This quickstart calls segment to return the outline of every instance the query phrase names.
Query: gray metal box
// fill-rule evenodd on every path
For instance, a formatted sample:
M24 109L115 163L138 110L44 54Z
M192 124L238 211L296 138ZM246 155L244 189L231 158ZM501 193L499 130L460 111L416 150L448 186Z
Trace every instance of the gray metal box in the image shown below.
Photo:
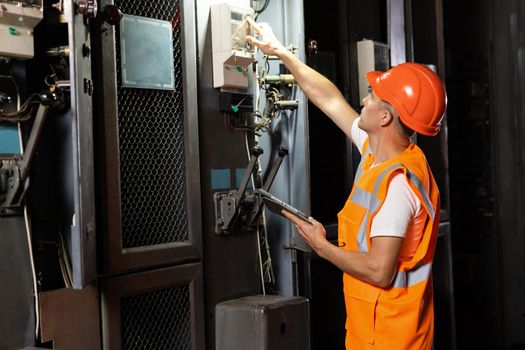
M309 300L303 297L290 297L267 295L256 295L223 302L216 305L216 350L306 350L310 350L309 309Z

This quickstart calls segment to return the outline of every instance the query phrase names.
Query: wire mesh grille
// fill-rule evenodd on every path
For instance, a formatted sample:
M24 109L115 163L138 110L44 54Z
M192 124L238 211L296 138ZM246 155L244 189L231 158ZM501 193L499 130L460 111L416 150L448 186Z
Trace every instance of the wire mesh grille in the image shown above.
M182 80L181 12L178 0L151 0L147 2L140 0L120 0L115 3L126 14L170 21L173 27L174 75L175 91L128 88L122 87L121 68L121 51L119 35L116 36L116 54L120 173L122 239L123 248L129 248L185 241L188 237L184 143L184 118Z
M191 321L189 291L189 286L181 286L172 288L121 298L122 349L127 350L154 350L173 349L180 350L191 349Z

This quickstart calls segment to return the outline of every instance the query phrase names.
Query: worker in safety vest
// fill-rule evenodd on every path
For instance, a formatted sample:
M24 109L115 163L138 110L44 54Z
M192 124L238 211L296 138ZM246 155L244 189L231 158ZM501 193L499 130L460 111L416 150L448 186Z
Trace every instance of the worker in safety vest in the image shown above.
M290 71L305 94L317 106L353 141L362 155L351 193L344 207L338 214L338 246L327 241L324 226L310 217L312 225L283 212L295 225L298 231L315 252L342 270L347 319L346 349L355 349L413 350L430 349L432 345L434 318L431 268L438 229L440 209L438 189L422 150L410 140L415 131L430 136L438 134L446 105L446 95L441 81L436 74L422 64L403 63L385 72L369 72L366 77L372 90L364 100L360 115L350 107L341 93L330 81L300 61L278 41L268 24L253 24L257 37L248 36L247 41L261 49L265 54L278 56Z

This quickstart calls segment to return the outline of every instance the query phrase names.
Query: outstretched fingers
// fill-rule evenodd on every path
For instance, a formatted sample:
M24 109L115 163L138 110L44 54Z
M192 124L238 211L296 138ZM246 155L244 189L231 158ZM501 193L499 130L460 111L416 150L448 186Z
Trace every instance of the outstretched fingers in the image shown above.
M256 23L252 18L248 17L246 19L249 24L253 27L256 33L260 34L262 30L262 29L261 25Z

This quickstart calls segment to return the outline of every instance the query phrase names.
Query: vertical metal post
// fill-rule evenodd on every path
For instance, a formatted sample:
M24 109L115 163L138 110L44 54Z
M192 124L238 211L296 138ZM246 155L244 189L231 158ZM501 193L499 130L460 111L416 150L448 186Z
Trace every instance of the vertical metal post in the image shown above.
M406 52L405 29L405 13L404 0L388 0L387 5L388 36L388 43L390 47L390 59L392 67L402 63L406 62Z

